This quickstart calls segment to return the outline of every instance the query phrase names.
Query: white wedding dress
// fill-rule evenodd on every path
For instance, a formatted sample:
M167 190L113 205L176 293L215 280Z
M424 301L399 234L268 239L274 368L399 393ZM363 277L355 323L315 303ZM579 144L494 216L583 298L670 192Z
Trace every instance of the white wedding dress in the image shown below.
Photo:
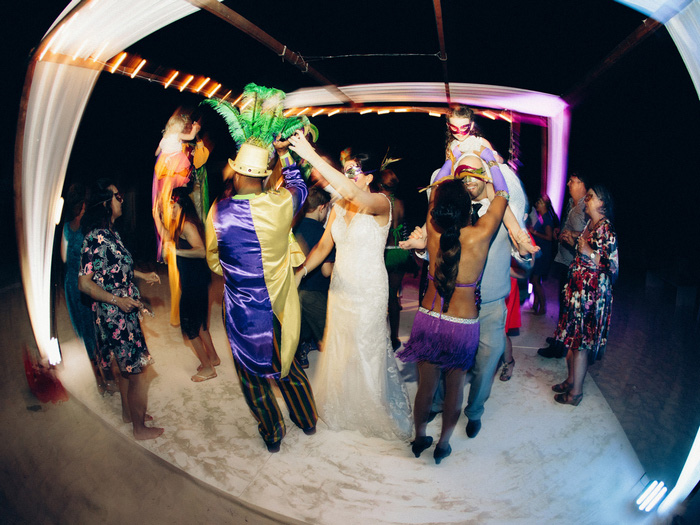
M398 369L391 345L387 317L388 293L388 280L383 255L391 220L384 226L379 226L372 215L357 213L347 225L345 208L335 205L336 217L330 229L336 246L336 255L328 297L327 324L323 351L319 357L312 385L317 407L322 420L333 430L359 430L363 435L392 439L409 439L413 432L410 402Z

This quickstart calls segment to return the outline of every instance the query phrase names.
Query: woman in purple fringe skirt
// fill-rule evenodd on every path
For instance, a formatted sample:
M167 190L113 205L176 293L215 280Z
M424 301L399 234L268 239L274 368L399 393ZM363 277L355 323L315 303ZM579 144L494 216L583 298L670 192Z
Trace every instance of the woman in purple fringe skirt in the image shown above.
M414 322L409 342L396 356L405 362L417 362L419 373L418 388L414 405L415 439L412 443L412 450L416 457L432 445L433 438L426 435L429 412L441 373L444 369L446 387L441 434L433 455L437 464L451 453L449 440L458 420L462 405L466 371L473 365L479 339L478 304L478 286L492 238L501 223L508 201L507 187L489 149L483 149L480 157L474 154L463 155L455 164L454 176L441 181L431 196L426 227L427 239L412 238L401 245L407 248L423 248L424 242L429 255L429 284ZM481 217L476 225L471 226L471 199L465 185L473 178L487 179L489 165L495 194L485 215Z

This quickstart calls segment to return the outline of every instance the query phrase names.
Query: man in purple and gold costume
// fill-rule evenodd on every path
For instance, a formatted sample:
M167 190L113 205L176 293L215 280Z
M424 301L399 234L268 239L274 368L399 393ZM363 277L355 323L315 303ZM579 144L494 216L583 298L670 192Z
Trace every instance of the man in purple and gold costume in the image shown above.
M299 337L301 312L293 271L292 250L290 246L291 223L296 212L303 204L308 192L298 167L288 151L288 141L274 143L282 168L285 186L268 192L263 189L264 178L268 176L268 149L243 143L235 160L229 163L234 172L233 179L234 194L215 203L208 216L206 228L207 260L212 271L224 276L224 314L226 329L243 394L258 424L258 429L270 452L278 452L286 430L284 419L272 390L271 379L276 382L286 402L292 421L308 435L315 433L317 414L312 390L304 371L294 357Z

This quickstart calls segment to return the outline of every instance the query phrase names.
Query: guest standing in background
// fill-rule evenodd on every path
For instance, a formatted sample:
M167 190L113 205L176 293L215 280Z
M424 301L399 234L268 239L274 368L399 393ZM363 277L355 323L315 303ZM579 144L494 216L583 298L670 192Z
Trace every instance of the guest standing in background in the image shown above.
M333 250L321 266L310 272L298 287L299 298L301 307L301 325L299 341L296 358L303 368L308 368L309 364L307 355L310 350L321 349L326 323L328 292L335 255ZM324 224L330 209L330 197L327 192L317 186L309 188L309 193L305 207L306 211L304 216L293 231L305 256L318 244L325 231Z
M554 243L554 232L559 226L559 220L554 211L549 197L544 193L534 204L538 217L537 222L530 228L530 232L540 250L539 254L535 257L535 261L530 278L533 289L534 298L532 308L535 315L544 315L546 312L546 296L542 284L542 279L548 275L552 260L552 250Z
M89 305L90 300L80 292L78 285L78 277L80 269L81 251L84 239L84 235L80 223L86 209L86 188L81 183L75 183L69 187L65 200L66 219L61 240L61 257L65 265L65 277L64 286L67 306L71 322L75 332L82 341L87 352L96 381L98 390L102 395L115 393L118 388L115 383L111 370L100 367L98 363L97 346L95 334L95 323L92 310Z
M569 269L568 281L564 288L564 305L554 337L557 342L567 349L566 358L568 373L566 381L553 386L552 390L557 393L554 398L557 403L578 406L583 396L583 383L589 366L603 357L606 347L612 307L612 286L619 272L619 264L616 234L612 224L613 216L613 199L606 187L594 184L588 191L584 199L588 222L576 242L576 256Z

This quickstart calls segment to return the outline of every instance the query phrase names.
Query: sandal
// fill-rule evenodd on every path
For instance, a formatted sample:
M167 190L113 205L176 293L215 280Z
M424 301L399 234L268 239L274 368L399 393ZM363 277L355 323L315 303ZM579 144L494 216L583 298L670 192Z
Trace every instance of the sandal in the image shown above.
M572 385L567 382L566 380L561 383L552 386L551 389L556 393L563 394L567 393L572 389Z
M563 404L567 404L575 406L578 406L582 400L583 394L575 395L571 394L571 392L564 393L558 394L554 396L554 400L558 403Z
M512 376L515 363L514 357L510 362L507 362L503 365L499 379L504 382L510 380Z
M213 373L207 376L201 375L201 373L199 372L192 376L191 379L194 382L201 382L209 380L217 377L217 373L214 371Z

